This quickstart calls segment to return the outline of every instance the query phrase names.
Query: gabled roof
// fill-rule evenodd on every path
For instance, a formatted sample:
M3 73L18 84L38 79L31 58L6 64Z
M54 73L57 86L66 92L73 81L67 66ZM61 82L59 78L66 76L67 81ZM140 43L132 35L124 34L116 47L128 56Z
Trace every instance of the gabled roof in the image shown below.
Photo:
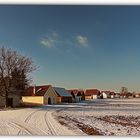
M111 91L101 91L101 93L104 93L110 95L115 95L115 92Z
M101 93L111 94L110 93L112 92L108 91L101 91Z
M66 97L72 97L72 96L68 91L63 88L57 87L53 87L56 92L59 96Z
M82 93L85 92L81 89L73 89L69 90L66 90L70 93L73 92L75 94L79 93L78 92Z
M51 85L44 85L40 86L31 86L28 88L26 90L25 94L22 96L44 96L44 95L47 91ZM35 89L35 95L34 92L34 87Z
M110 93L110 91L101 91L102 94L103 92L106 93Z
M140 95L140 93L136 93L133 95Z
M95 95L99 95L100 93L101 92L97 89L86 89L85 95L88 96Z
M76 94L80 91L76 89L72 89L71 90L67 90L70 94L72 91L75 95Z
M126 96L128 94L126 93L120 93L120 96Z
M110 95L116 95L116 93L112 91L111 93L110 91Z

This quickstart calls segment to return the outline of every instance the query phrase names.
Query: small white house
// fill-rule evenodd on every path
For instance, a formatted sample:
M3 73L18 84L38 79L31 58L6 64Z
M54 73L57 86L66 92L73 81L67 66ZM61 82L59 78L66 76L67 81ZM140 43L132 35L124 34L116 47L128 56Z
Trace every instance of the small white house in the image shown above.
M140 98L140 93L135 93L134 92L133 97L138 98Z
M100 97L104 99L109 98L115 98L115 93L110 91L101 91L101 93Z
M88 100L94 99L98 99L100 95L100 91L97 89L86 89L85 94L85 99Z
M73 90L68 90L68 92L72 95L73 99L73 102L80 102L82 99L82 94L80 90L76 89L71 89Z
M108 96L106 92L101 92L101 94L104 99L108 98Z
M115 93L115 97L114 95L115 98L120 98L120 93Z
M115 92L110 92L110 94L111 98L115 98Z
M120 93L120 98L126 98L126 93Z

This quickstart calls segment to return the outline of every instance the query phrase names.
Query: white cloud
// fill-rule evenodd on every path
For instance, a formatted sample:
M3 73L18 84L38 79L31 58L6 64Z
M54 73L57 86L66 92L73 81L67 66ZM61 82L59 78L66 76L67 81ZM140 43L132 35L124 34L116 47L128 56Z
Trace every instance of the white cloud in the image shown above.
M87 37L79 35L80 36L76 36L76 41L77 39L78 44L80 44L80 45L85 47L88 46L88 41Z
M83 47L87 47L88 45L88 38L85 36L77 35L79 36L76 36L73 40L72 37L69 37L69 38L65 36L65 37L60 36L57 32L53 31L52 31L45 36L45 37L40 40L40 45L41 43L44 47L49 48L56 48L54 47L59 46L61 50L62 49L68 49L68 48L70 49L74 47L75 46L77 47L77 44L79 44L78 46ZM76 43L75 41L76 39Z
M48 35L40 40L40 43L46 47L49 48L55 47L55 45L58 41L58 34L56 32L52 32L52 33Z
M54 39L50 37L45 37L47 38L43 38L40 42L41 44L48 48L52 48L54 46L55 40Z

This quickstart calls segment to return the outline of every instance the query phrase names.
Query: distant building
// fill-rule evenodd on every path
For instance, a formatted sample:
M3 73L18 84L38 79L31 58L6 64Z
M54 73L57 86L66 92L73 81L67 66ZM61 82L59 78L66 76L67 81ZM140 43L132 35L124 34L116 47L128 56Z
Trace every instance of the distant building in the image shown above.
M111 91L101 91L100 98L106 99L107 98L115 98L115 92Z
M133 98L133 94L129 92L125 93L120 93L120 98Z
M115 93L115 98L120 98L120 93Z
M98 99L100 96L100 91L97 89L86 89L85 94L85 98L86 100L93 99Z
M63 88L57 87L53 87L50 85L44 85L42 86L31 86L28 88L27 89L25 93L22 97L22 100L23 104L28 104L41 105L54 104L61 103L65 103L69 102L68 103L72 102L72 96Z
M60 103L71 103L72 101L72 97L71 93L70 95L68 91L63 88L59 87L53 87L53 88L57 94L58 95L57 98L57 102Z
M136 98L140 98L140 93L135 93L134 95Z
M45 104L43 105L48 104L57 104L57 96L58 96L54 90L51 85L45 85L41 86L31 86L28 88L27 89L25 93L22 97L22 100L24 104L33 104L37 105L37 104L41 105Z
M115 94L116 96L115 92L112 91L110 92L111 98L115 98Z
M21 93L16 92L18 93L16 94L9 94L8 97L8 106L11 107L17 107L21 105L21 97L22 99ZM0 96L0 107L5 107L6 103L6 101L5 97Z
M73 98L73 102L80 102L82 99L82 94L84 94L84 91L76 89L72 89L67 91L72 95Z

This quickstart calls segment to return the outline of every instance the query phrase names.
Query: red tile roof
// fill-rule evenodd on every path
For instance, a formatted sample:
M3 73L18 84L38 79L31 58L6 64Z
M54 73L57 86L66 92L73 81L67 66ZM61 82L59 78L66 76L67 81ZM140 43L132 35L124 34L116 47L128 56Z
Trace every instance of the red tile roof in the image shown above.
M99 95L100 93L100 91L96 89L87 89L85 93L86 96L95 95Z
M74 92L72 93L76 94L80 91L76 89L71 89L73 90L67 90L69 93Z
M120 93L120 96L126 96L128 94L126 93Z
M81 89L73 89L69 90L67 90L71 95L72 92L77 95L79 92L82 93L83 93L85 92Z
M109 95L115 95L115 92L111 91L101 91L101 93L105 93Z
M111 95L115 95L115 92L110 92Z
M24 96L44 96L44 95L51 85L44 85L42 86L35 86L35 95L34 92L34 86L29 86L31 87L27 88L25 93Z
M111 94L110 93L110 91L101 91L101 93Z

